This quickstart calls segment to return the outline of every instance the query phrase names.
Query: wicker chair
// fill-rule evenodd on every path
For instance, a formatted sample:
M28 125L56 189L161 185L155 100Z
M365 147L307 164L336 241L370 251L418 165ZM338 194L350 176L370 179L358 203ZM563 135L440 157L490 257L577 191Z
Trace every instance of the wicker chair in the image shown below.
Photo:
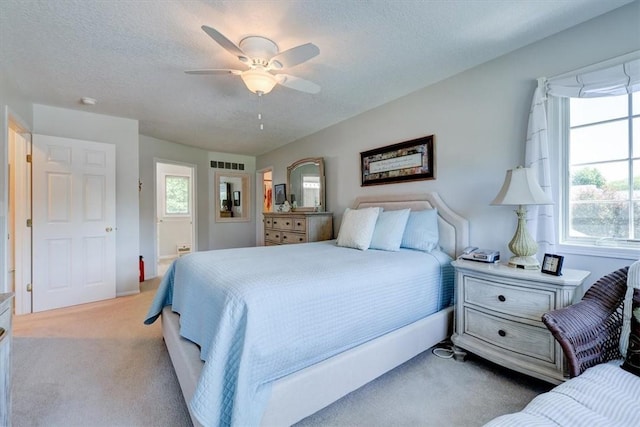
M607 361L622 358L619 349L619 341L622 323L622 307L627 286L626 282L628 267L624 267L601 278L591 286L580 302L571 306L544 314L542 320L562 347L567 359L570 377L576 377L588 368Z

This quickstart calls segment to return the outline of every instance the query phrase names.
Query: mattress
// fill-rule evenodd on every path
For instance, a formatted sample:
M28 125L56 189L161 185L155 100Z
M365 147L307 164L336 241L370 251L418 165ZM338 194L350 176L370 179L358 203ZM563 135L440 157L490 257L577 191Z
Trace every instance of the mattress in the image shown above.
M181 315L180 335L199 345L204 367L190 406L192 412L203 425L258 425L273 381L427 316L451 305L453 296L453 274L450 257L439 251L426 252L407 250L392 252L371 250L361 251L336 246L334 241L305 244L220 250L190 254L175 261L161 283L145 323L153 323L166 304Z

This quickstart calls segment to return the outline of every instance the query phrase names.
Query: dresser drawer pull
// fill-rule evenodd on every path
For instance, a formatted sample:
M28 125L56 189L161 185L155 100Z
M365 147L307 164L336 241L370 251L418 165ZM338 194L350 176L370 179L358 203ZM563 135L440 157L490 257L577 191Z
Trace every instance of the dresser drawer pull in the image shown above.
M297 222L296 224L297 226L301 226L303 224L301 222Z
M6 334L6 332L5 328L1 328L0 326L0 340L1 342L4 338Z
M503 295L499 295L498 297L499 301L504 302L506 301L506 297Z
M291 223L287 222L284 224L288 226L288 225Z
M505 337L506 336L506 332L503 330L501 328L498 332L498 333L501 337Z
M286 240L287 238L287 236L285 235L283 235L283 240Z
M299 242L303 242L304 240L304 238L303 237L299 237Z
M275 220L273 220L273 224L276 225L277 223L277 221Z

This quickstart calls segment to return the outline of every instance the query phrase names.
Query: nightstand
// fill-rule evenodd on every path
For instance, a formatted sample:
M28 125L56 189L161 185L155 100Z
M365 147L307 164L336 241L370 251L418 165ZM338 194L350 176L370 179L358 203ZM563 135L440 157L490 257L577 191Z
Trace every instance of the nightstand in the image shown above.
M565 363L562 349L542 322L540 317L546 312L570 305L577 298L581 297L583 281L591 274L587 271L563 269L563 276L552 276L536 271L515 269L502 264L489 264L471 261L456 260L452 264L455 268L455 322L452 340L455 345L502 366L557 384L565 380Z

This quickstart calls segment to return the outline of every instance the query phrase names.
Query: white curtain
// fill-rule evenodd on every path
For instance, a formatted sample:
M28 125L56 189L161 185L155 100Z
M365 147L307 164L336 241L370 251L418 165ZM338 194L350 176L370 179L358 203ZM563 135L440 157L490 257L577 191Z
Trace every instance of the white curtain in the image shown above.
M525 163L526 167L534 169L539 183L544 192L553 200L551 182L546 109L545 104L546 99L544 91L544 79L540 79L534 93L529 115L529 119L525 149ZM555 253L556 240L555 231L554 210L553 205L528 206L527 224L530 232L538 244L539 254L550 253Z
M547 94L560 97L588 98L592 97L615 96L640 91L640 50L636 52L611 60L549 79L546 84Z

